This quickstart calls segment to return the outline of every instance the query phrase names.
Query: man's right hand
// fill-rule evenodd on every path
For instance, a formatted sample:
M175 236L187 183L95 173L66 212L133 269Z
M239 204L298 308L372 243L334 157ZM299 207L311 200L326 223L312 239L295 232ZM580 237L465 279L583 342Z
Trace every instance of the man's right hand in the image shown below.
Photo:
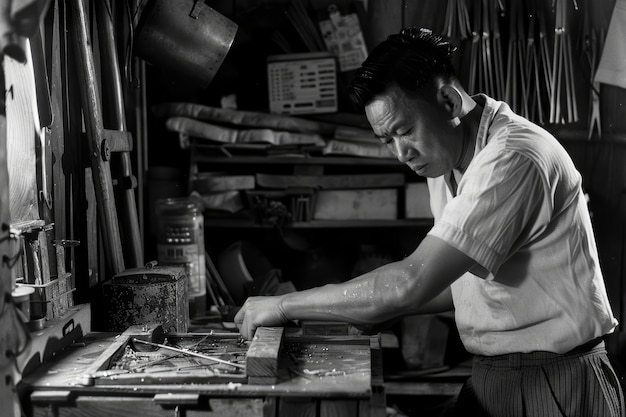
M282 307L282 296L264 296L262 297L251 297L247 299L242 307L236 315L234 320L242 337L248 340L252 339L257 328L263 326L282 326L288 322Z

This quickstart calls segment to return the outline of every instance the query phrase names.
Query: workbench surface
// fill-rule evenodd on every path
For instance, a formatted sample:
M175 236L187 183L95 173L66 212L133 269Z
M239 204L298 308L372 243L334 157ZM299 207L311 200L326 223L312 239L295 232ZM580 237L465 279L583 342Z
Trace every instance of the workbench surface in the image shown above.
M245 383L199 383L153 384L115 385L115 377L110 377L105 385L94 384L86 372L90 366L115 340L120 334L104 333L90 333L80 342L73 345L61 352L50 362L41 366L37 371L23 379L23 384L32 390L61 390L84 393L105 392L133 393L186 392L213 394L225 394L229 396L249 396L253 395L274 396L312 396L355 398L366 398L371 396L372 379L370 345L370 337L338 336L309 336L289 335L285 336L284 347L285 354L281 354L278 382L270 385L257 385ZM193 381L193 371L186 371ZM179 379L184 382L184 371Z

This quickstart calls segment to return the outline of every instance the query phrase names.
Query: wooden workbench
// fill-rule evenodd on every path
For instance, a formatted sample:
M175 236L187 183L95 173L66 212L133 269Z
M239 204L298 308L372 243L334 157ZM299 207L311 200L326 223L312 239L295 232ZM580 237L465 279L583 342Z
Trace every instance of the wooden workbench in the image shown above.
M366 417L385 416L385 401L379 340L375 338L356 336L304 336L300 333L286 333L285 342L305 352L305 360L291 361L288 369L281 369L276 383L268 385L245 383L197 383L156 384L150 379L150 384L116 385L114 379L104 384L95 384L86 377L93 364L121 335L110 333L89 333L84 339L61 352L51 361L23 380L19 391L27 414L34 416L126 416L130 414L149 416L225 416L293 417L302 415L316 417L342 416ZM331 372L312 373L326 369Z

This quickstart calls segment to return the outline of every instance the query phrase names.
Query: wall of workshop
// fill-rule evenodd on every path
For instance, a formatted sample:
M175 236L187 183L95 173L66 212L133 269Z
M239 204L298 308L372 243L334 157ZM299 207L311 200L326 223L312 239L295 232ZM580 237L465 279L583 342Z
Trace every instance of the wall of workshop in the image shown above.
M358 13L368 50L390 35L407 26L428 27L439 33L450 35L458 48L456 55L459 74L466 87L471 87L469 77L476 62L471 60L474 40L471 35L463 37L458 24L458 17L448 11L448 6L462 4L467 9L469 22L473 31L479 24L473 13L484 4L495 11L499 3L505 7L498 19L504 74L511 72L507 67L507 53L511 50L515 35L511 32L517 23L521 23L523 39L528 36L529 15L544 17L546 42L550 59L554 57L556 4L565 7L565 22L571 48L571 69L573 96L561 99L561 108L573 106L578 116L567 120L550 120L548 97L543 98L544 118L530 117L563 138L580 138L586 136L590 113L591 71L584 48L584 36L590 30L600 38L605 36L616 0L563 0L547 1L527 0L521 1L503 0L312 0L213 0L207 4L239 24L238 34L224 62L209 87L202 89L194 82L153 67L149 67L149 101L189 101L219 106L221 98L228 95L236 95L238 108L246 110L266 110L268 106L266 59L269 55L310 51L289 17L289 11L297 4L304 8L315 25L319 19L328 19L327 7L332 4L337 5L342 13ZM606 84L600 84L600 98L602 133L608 137L626 132L626 120L623 116L626 104L626 93L624 89ZM155 165L183 163L184 155L177 147L176 138L161 141L150 149L150 156ZM339 87L341 112L353 112L344 87L350 82L351 72L340 73ZM518 71L518 98L522 95L522 81L526 90L535 84ZM510 95L492 94L496 98L511 101ZM550 94L546 86L539 94ZM537 26L535 43L540 44ZM527 64L520 59L521 66Z
M457 47L457 67L464 85L469 86L472 63L472 35L464 37L448 6L461 4L467 7L470 23L476 31L477 19L473 14L476 6L486 4L493 9L501 3L505 10L497 19L500 29L503 62L506 74L507 56L516 33L511 31L517 24L521 24L522 38L528 38L529 16L544 17L546 41L552 59L555 44L556 6L565 7L564 21L571 44L571 75L574 95L561 103L577 109L576 120L550 120L549 114L545 114L543 122L536 120L563 142L583 174L585 190L589 193L598 235L598 245L612 303L621 323L626 323L623 302L626 292L624 288L624 228L626 213L623 200L626 177L623 166L626 137L626 89L600 83L600 109L602 136L587 140L589 124L592 70L585 54L584 36L592 32L601 40L605 36L616 0L557 0L551 1L529 0L448 0L213 0L209 5L239 24L239 33L224 63L210 86L204 89L153 68L148 72L150 85L159 85L148 90L150 102L173 100L219 105L220 98L229 94L236 95L239 109L264 110L268 109L266 61L268 55L309 50L285 12L296 3L304 6L312 19L326 18L328 5L336 4L342 12L358 12L368 50L390 35L407 26L427 27L439 33L450 34ZM150 150L151 165L181 165L184 173L185 155L178 149L176 137L171 137ZM625 352L621 327L610 342L612 352ZM339 95L352 76L350 72L340 74ZM340 112L353 112L345 96L340 96ZM546 112L550 105L545 96L543 104ZM527 80L527 87L533 86L532 81ZM287 39L287 45L279 39ZM613 54L621 51L606 51Z

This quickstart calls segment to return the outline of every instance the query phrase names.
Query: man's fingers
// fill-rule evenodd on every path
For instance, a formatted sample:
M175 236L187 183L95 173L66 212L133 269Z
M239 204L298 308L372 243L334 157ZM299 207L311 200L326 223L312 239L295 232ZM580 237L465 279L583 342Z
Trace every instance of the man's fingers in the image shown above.
M237 326L240 327L240 326L244 320L245 314L245 303L244 305L236 314L234 318L234 321Z
M240 332L243 338L247 340L252 340L256 328L254 325L253 321L249 319L246 320L245 319L241 329L240 328Z

